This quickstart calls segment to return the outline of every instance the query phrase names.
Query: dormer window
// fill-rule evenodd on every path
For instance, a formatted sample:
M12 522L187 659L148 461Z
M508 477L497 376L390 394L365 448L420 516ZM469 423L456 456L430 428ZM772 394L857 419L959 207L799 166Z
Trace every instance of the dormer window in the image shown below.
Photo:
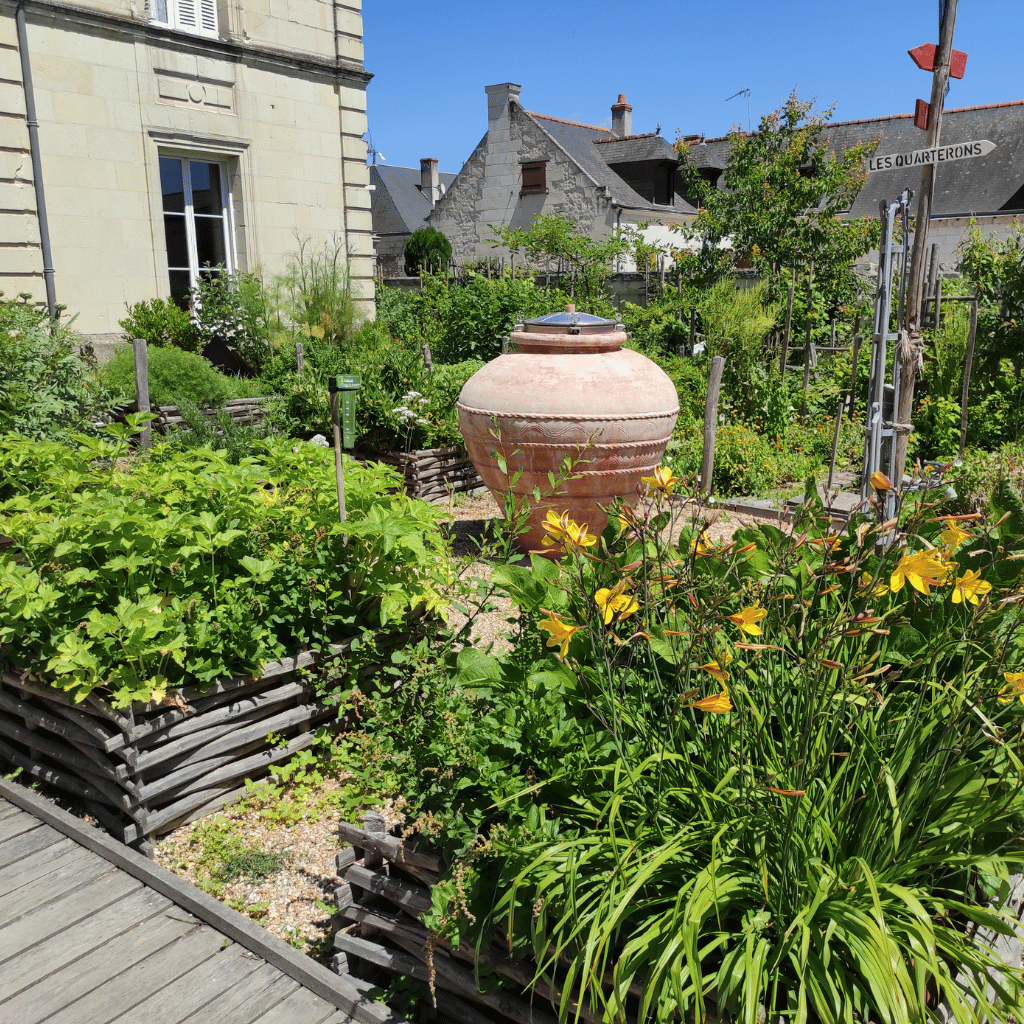
M546 161L534 161L522 163L522 193L537 192L543 192L547 191L546 180Z
M151 21L181 31L205 36L218 37L217 0L149 0L149 6Z

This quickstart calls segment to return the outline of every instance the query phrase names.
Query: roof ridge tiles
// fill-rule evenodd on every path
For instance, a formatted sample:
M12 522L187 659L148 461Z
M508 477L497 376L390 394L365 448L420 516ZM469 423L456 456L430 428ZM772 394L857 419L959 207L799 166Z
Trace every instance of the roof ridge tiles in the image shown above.
M660 137L660 132L648 132L650 133L635 134L624 136L611 136L607 138L594 140L594 144L602 144L621 141L625 141L656 137Z
M532 117L553 121L559 123L573 126L586 128L592 130L605 132L610 135L610 128L602 127L560 118L531 111L526 112Z
M912 113L901 113L903 114L884 115L872 117L825 123L825 128L900 119L914 118ZM954 108L945 108L943 113L947 114L1024 105L1024 100L1016 100ZM726 141L731 136L727 135L704 139L703 142L711 142ZM700 144L697 140L688 143L693 145Z

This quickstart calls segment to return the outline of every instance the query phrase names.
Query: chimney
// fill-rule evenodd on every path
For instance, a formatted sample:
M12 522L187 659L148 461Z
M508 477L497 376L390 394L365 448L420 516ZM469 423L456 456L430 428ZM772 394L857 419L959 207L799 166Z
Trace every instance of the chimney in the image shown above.
M422 158L420 162L421 180L420 188L422 193L433 206L440 198L438 158Z
M484 87L488 97L488 122L492 123L499 119L505 112L509 101L517 100L521 91L521 86L513 83L503 83Z
M612 117L612 134L621 138L632 134L631 114L632 108L626 101L625 94L619 94L617 103L611 107Z

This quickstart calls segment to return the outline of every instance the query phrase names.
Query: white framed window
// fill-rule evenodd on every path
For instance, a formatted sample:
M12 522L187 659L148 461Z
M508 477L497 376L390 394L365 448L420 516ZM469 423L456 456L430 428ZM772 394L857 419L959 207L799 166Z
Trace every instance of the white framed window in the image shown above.
M150 17L153 22L183 31L207 36L218 37L217 0L149 0Z
M223 268L230 272L237 269L232 218L232 202L228 164L175 156L160 155L159 162L164 225L171 299L186 309L201 276L210 273L210 268Z

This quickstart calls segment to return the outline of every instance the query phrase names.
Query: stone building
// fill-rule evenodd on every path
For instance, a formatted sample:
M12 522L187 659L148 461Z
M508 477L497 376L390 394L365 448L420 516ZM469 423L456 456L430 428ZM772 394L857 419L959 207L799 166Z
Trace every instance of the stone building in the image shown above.
M351 285L361 313L373 315L373 255L365 141L367 74L363 66L361 0L239 0L58 0L0 0L0 287L9 296L28 290L38 302L46 295L39 201L27 110L36 109L39 167L49 238L56 301L78 316L76 327L97 340L116 335L127 302L187 293L205 263L272 274L282 271L302 238L317 246L339 240L349 251Z
M506 83L487 86L488 118L486 134L429 215L429 223L450 238L455 259L461 262L502 253L491 245L493 227L529 228L536 215L564 215L574 221L580 231L598 240L625 226L646 223L645 235L652 241L672 241L668 226L692 220L696 210L686 201L674 146L658 133L632 134L632 109L623 95L611 109L611 128L588 125L526 111L519 101L520 85ZM618 270L633 270L632 265L622 265Z
M392 278L404 276L404 252L406 241L414 231L427 225L428 219L438 201L455 179L455 174L439 173L437 158L423 158L419 169L376 164L370 168L371 206L373 229L378 272L380 276Z

